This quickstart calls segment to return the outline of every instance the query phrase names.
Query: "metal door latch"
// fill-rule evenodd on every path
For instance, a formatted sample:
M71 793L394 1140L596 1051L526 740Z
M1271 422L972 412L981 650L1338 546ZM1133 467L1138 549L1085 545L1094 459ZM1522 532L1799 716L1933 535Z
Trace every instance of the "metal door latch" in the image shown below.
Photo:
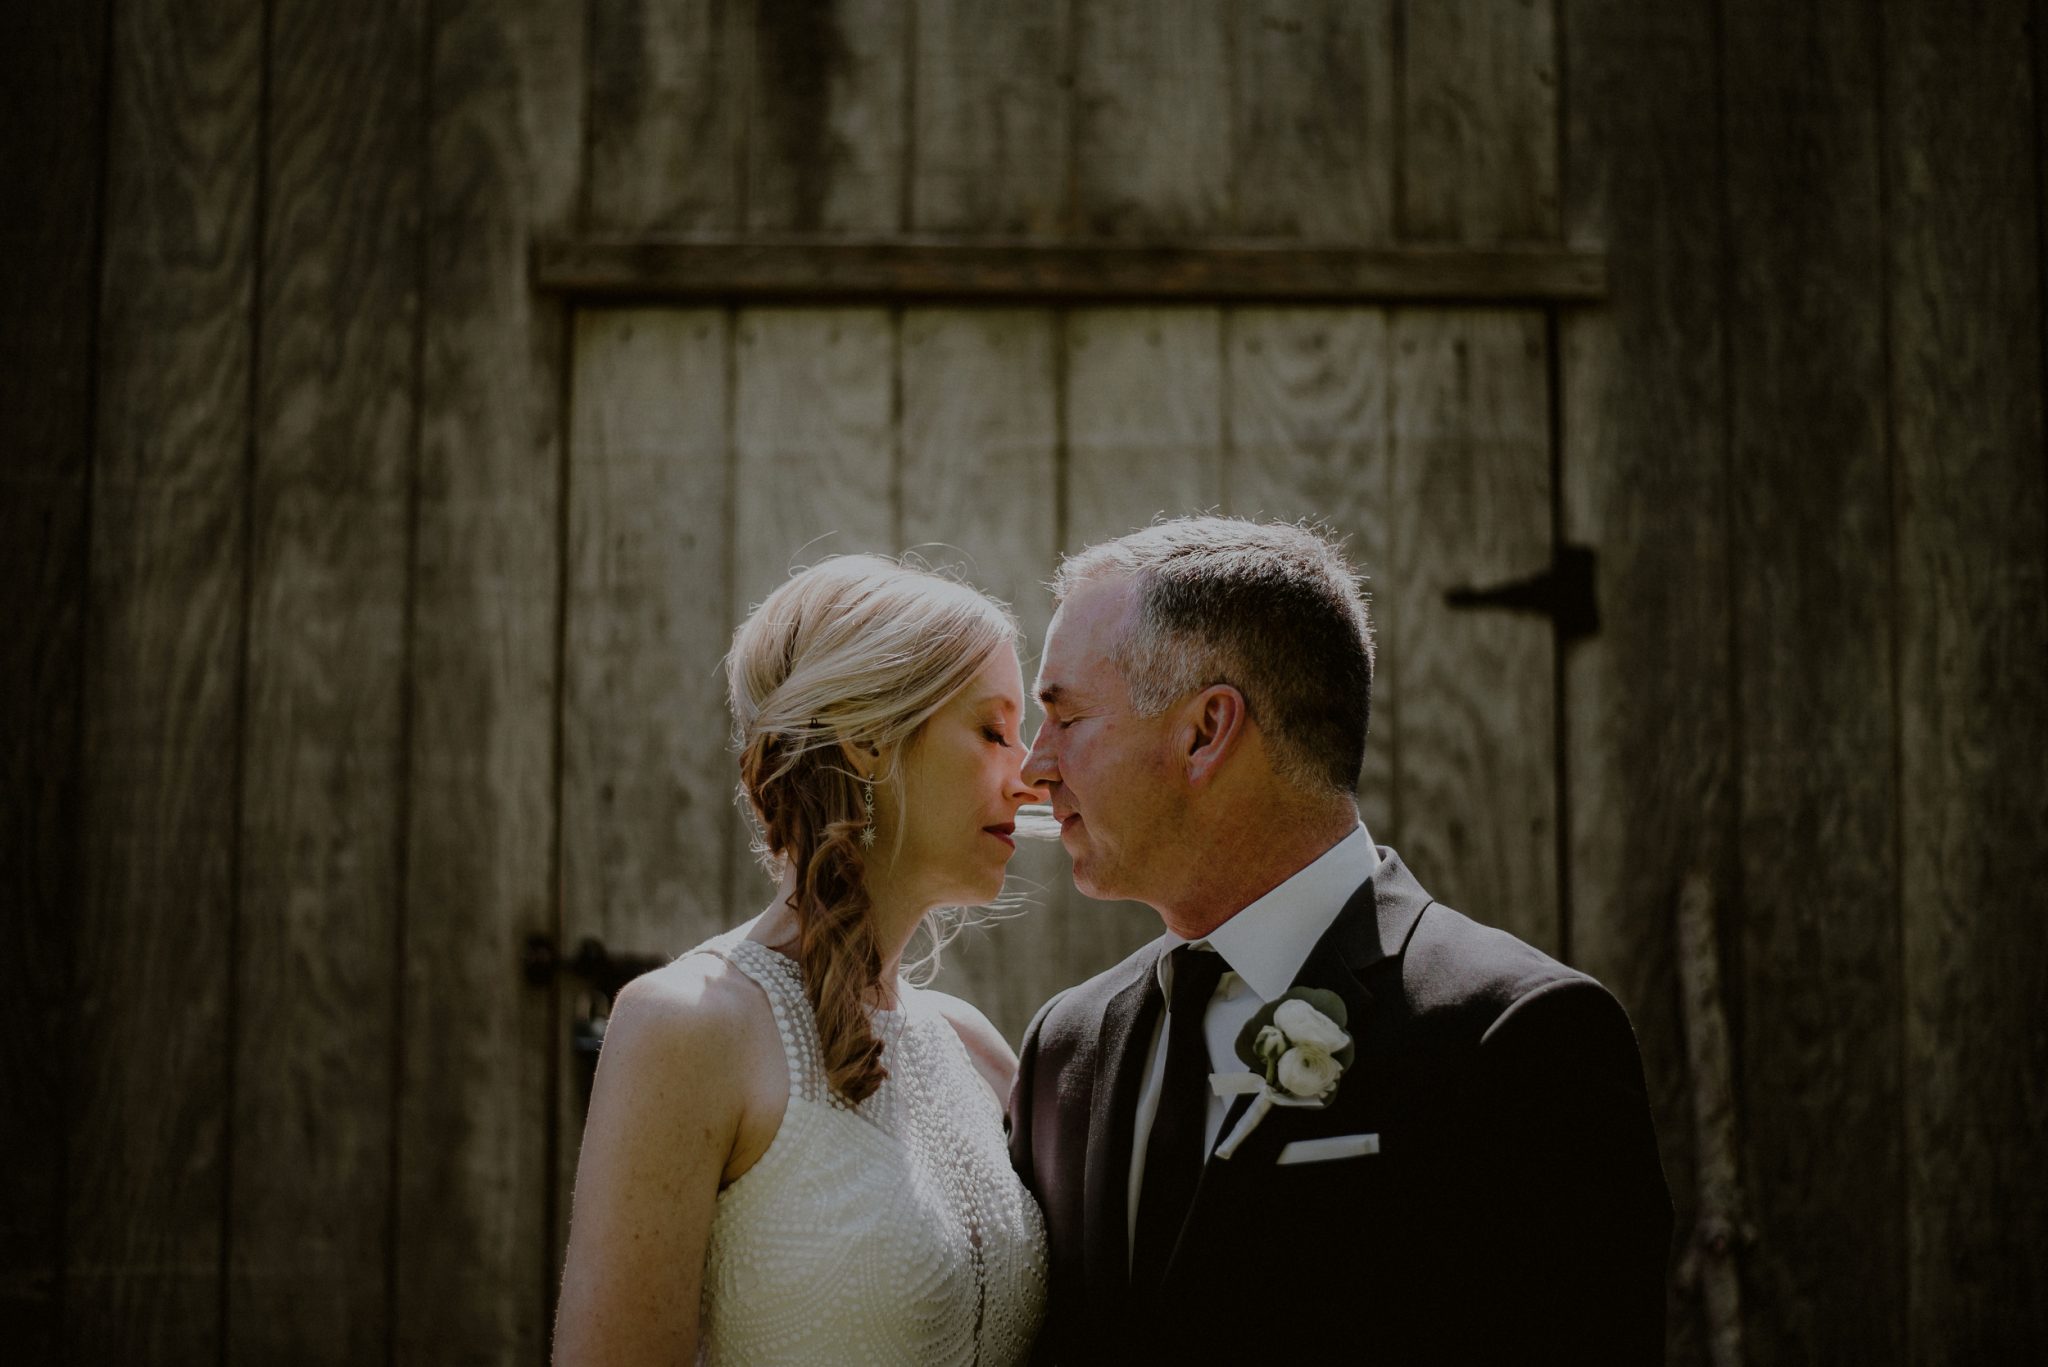
M565 972L582 980L609 998L615 997L628 981L669 962L668 957L644 954L614 954L598 937L586 936L578 944L574 955L566 959L562 957L553 936L542 931L527 936L522 955L524 974L528 984L538 987L550 985L558 974Z
M1596 634L1600 625L1597 598L1597 552L1591 547L1563 542L1555 548L1552 565L1534 575L1484 588L1460 587L1449 590L1445 596L1446 605L1455 609L1493 608L1545 615L1554 621L1559 641L1566 642Z
M525 980L534 987L546 987L564 973L581 980L585 987L573 1012L572 1046L585 1067L586 1094L614 1001L627 982L670 961L663 955L612 953L598 937L586 936L578 944L574 955L564 959L553 937L543 931L528 935L521 954Z

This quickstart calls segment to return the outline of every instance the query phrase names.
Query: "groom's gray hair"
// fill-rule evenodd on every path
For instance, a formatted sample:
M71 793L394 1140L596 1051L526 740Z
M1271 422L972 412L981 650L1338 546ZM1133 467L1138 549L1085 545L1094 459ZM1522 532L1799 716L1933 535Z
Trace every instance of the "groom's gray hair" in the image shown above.
M1374 652L1371 621L1362 581L1333 539L1306 525L1203 516L1164 521L1065 557L1050 587L1057 602L1082 583L1130 578L1137 585L1138 611L1113 655L1139 716L1156 716L1199 688L1225 683L1240 691L1266 739L1277 772L1302 791L1356 795L1369 718Z

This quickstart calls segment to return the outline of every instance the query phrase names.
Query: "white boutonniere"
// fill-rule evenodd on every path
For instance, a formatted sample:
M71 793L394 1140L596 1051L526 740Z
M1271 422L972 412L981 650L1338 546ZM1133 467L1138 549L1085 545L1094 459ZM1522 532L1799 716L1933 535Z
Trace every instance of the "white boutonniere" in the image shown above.
M1345 1028L1348 1013L1339 995L1321 988L1295 988L1261 1009L1241 1030L1235 1050L1249 1071L1210 1074L1212 1089L1220 1096L1255 1094L1250 1106L1214 1154L1227 1160L1273 1107L1323 1108L1334 1098L1340 1080L1355 1056L1355 1046Z

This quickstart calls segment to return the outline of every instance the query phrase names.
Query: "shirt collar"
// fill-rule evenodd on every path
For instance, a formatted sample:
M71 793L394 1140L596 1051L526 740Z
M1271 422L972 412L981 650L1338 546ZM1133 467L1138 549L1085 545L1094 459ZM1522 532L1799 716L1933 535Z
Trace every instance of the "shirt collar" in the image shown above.
M1231 970L1262 1000L1273 1001L1289 990L1312 951L1357 888L1376 871L1379 862L1376 846L1362 822L1350 834L1273 889L1232 916L1206 938L1206 943L1223 955ZM1184 943L1169 931L1171 944Z

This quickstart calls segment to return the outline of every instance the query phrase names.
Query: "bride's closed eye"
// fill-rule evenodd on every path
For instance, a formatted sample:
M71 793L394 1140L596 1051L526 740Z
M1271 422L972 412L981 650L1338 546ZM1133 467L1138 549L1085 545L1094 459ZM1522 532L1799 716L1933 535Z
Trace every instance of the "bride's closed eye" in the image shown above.
M983 726L982 731L984 738L995 744L1008 748L1010 743L1006 735L999 727L991 726Z

